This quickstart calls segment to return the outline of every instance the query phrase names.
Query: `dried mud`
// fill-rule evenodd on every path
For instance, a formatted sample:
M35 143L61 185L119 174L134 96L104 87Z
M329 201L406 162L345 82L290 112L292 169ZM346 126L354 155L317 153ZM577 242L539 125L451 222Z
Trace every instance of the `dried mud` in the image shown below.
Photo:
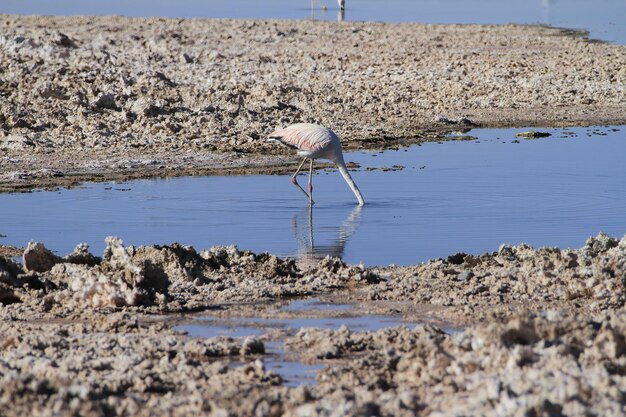
M226 246L199 251L176 243L168 246L125 247L119 239L110 237L102 257L94 255L82 244L64 258L51 253L42 243L30 242L20 264L0 256L0 413L7 416L28 415L260 415L314 416L357 415L409 416L418 415L624 415L626 382L626 236L620 240L600 234L576 250L505 245L494 253L477 256L459 254L410 267L363 268L328 257L311 267L301 267L294 261ZM276 310L272 303L321 294L358 305L358 312L398 313L409 319L469 326L464 331L450 335L433 325L388 328L374 332L353 332L344 327L337 330L301 329L295 334L283 334L285 350L302 362L326 364L315 384L289 388L279 373L266 369L267 343L273 336L197 339L171 329L172 319L189 320L189 315L171 314L204 311L223 317L272 315ZM298 314L282 309L282 317Z
M41 17L0 15L0 192L74 184L78 182L160 176L284 171L291 160L288 151L266 143L263 138L276 127L300 121L319 122L337 131L348 149L395 146L399 141L440 140L442 132L472 127L553 126L583 124L626 123L626 50L623 46L589 41L582 33L540 26L439 25L183 19L134 19L122 17Z

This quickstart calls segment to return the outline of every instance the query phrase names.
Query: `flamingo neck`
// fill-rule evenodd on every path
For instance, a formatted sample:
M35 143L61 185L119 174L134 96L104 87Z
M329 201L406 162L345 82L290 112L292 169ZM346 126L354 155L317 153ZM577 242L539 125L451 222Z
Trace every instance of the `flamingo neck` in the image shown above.
M360 206L364 206L364 200L361 193L359 189L352 178L346 167L345 163L342 157L337 163L339 171L355 195L357 199Z

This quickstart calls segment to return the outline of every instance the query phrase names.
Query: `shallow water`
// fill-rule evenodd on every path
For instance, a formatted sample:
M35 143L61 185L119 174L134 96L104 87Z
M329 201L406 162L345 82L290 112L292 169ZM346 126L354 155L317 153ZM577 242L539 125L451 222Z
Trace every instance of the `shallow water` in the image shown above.
M277 309L277 312L287 312L298 313L299 317L289 318L271 318L245 317L226 319L210 316L200 317L195 323L178 327L178 329L187 331L191 336L209 338L222 336L235 337L241 337L258 336L264 333L269 329L281 329L289 331L294 331L301 328L316 328L330 330L336 330L345 325L350 331L375 331L388 327L403 325L410 325L398 316L376 315L365 315L357 316L351 313L355 306L348 304L339 304L323 301L318 298L293 299L287 304Z
M191 336L209 338L222 336L231 337L245 337L258 336L270 329L279 329L290 330L304 328L313 328L331 330L338 330L341 326L345 326L351 331L376 331L384 328L410 324L403 321L401 317L376 315L356 316L347 316L343 315L336 317L316 317L278 318L259 318L255 317L228 319L206 317L203 322L182 326L178 328L188 332Z
M276 373L282 377L284 385L290 387L297 387L304 384L315 384L317 373L323 369L325 365L319 364L306 364L297 360L289 359L282 348L282 343L276 342L265 342L267 356L263 358L264 365L267 369ZM228 367L236 368L244 365L245 362L237 360L228 363Z
M118 235L127 244L165 244L177 241L201 249L220 244L296 257L303 263L312 262L328 254L342 257L346 262L370 265L412 264L462 251L475 254L496 250L501 243L528 243L535 246L581 247L587 237L602 231L621 238L626 231L626 163L626 131L611 127L542 129L553 133L552 137L529 140L514 137L521 129L477 129L469 133L479 140L424 144L397 151L348 153L345 158L362 166L352 174L365 196L366 205L359 209L354 196L337 171L321 170L313 177L315 204L310 214L307 200L289 181L289 176L260 175L229 177L194 177L114 183L88 184L79 189L0 195L1 243L22 246L32 239L42 242L61 255L69 253L78 242L87 242L95 253L102 253L106 235ZM404 169L385 171L379 169L399 165Z
M626 2L622 0L534 0L530 1L512 0L387 0L383 4L378 0L346 0L347 7L342 16L335 0L314 0L315 7L311 9L311 0L239 0L199 2L195 0L179 0L175 2L160 0L139 0L127 1L117 0L101 1L65 0L3 0L0 4L0 13L60 15L116 15L139 16L186 17L266 19L305 19L371 21L434 23L469 23L492 24L520 23L525 24L544 24L575 29L588 29L592 38L626 44ZM322 4L328 7L326 11L322 10Z
M377 331L388 327L403 326L411 328L423 323L407 321L396 315L355 315L354 306L347 304L337 304L315 298L291 300L287 305L277 309L277 312L298 312L298 318L265 318L249 317L226 319L209 316L194 316L194 324L176 326L177 330L186 331L190 336L203 338L224 337L242 338L249 337L258 337L277 329L282 330L278 340L264 341L267 355L264 359L265 367L281 375L287 386L295 387L304 384L314 384L317 373L325 366L321 363L307 364L303 363L296 352L289 353L284 350L284 338L288 335L295 335L301 328L313 328L327 330L336 330L345 325L351 332L366 331ZM450 334L462 333L462 328L444 327L441 329ZM243 362L236 360L228 365L234 367L243 366Z
M276 343L275 346L269 345L269 351L273 353L273 357L264 360L266 368L280 374L284 381L286 386L295 387L305 384L315 384L317 373L323 369L325 365L319 364L307 364L294 360L289 360L284 357L284 352L279 348L280 344ZM265 346L268 347L268 342Z
M318 298L308 298L304 299L299 299L291 301L290 303L280 308L280 311L294 312L303 311L317 310L324 311L343 311L352 310L353 306L349 304L336 304L328 302L323 301Z
M298 312L302 317L290 318L265 318L249 317L226 319L209 316L196 318L193 324L177 326L176 330L183 330L193 337L211 338L216 337L258 337L274 329L282 329L287 334L294 335L300 328L314 328L328 330L336 330L345 325L351 331L376 331L384 328L403 325L413 327L416 323L404 322L400 316L368 315L359 316L349 315L354 306L346 304L337 304L323 301L318 298L309 298L292 301L276 310L280 312ZM283 339L264 342L268 356L264 360L267 368L281 375L287 386L295 387L304 384L314 384L317 372L323 368L323 364L305 364L297 360L297 355L287 354L283 348ZM229 366L242 366L244 362L232 361ZM321 313L329 317L314 317Z

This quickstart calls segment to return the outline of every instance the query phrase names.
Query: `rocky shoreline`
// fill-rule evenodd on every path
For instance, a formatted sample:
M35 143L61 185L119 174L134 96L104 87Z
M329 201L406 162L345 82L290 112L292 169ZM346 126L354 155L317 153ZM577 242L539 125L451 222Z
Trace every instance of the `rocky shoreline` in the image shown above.
M339 415L448 415L460 412L470 415L579 415L584 414L621 415L626 387L626 329L623 304L626 299L626 236L620 240L602 234L588 240L585 246L576 250L505 245L494 253L477 256L458 254L410 267L363 268L329 257L310 267L299 267L295 261L223 246L201 251L182 245L125 247L118 238L109 238L102 257L91 254L83 244L65 257L56 256L39 243L31 242L24 252L21 265L0 256L0 335L0 410L3 415L92 415L255 415L326 416ZM435 325L390 327L374 332L308 329L284 337L285 349L303 362L325 364L314 385L288 387L280 375L265 368L271 336L197 339L171 329L176 320L172 313L211 312L222 317L272 317L276 312L273 303L320 295L334 296L359 307L358 314L399 314L407 320L469 326L458 334L447 334Z
M428 140L440 140L445 132L474 127L554 126L626 124L626 47L591 41L583 33L541 26L507 25L432 25L343 22L174 19L146 19L118 17L47 17L0 15L0 181L0 191L27 190L38 187L68 186L84 181L182 175L282 172L292 160L288 151L264 142L264 136L278 127L300 121L321 123L339 132L347 149L372 149Z

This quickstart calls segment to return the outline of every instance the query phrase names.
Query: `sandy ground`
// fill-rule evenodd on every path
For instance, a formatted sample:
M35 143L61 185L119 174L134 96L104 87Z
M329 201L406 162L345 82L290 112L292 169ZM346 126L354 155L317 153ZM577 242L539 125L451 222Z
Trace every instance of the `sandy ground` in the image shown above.
M366 268L330 258L306 266L295 261L224 246L203 250L181 245L130 247L111 237L102 256L79 244L71 254L61 258L34 241L26 248L0 247L0 416L150 416L154 415L265 416L414 416L418 415L615 416L626 414L626 240L599 234L577 250L506 245L480 256L459 254L409 267ZM626 122L626 48L588 40L579 33L535 26L415 25L408 24L100 18L0 17L0 192L72 185L80 181L180 175L279 172L291 169L292 155L262 140L274 128L299 121L319 122L339 132L347 149L388 147L418 141L441 139L445 132L479 126L548 126ZM218 318L297 316L297 312L278 311L276 306L296 298L321 297L353 305L355 314L388 314L427 324L368 332L310 329L245 338L193 338L172 327L207 312ZM314 384L294 388L265 365L278 338L289 355L304 363L325 365ZM452 335L442 331L451 327L465 329Z
M289 151L265 143L264 137L277 127L300 121L321 123L337 131L348 149L394 146L397 140L438 140L443 132L473 126L548 126L586 124L626 123L626 47L590 41L580 33L538 26L421 25L347 22L139 19L116 17L20 17L0 14L0 191L26 190L39 186L70 185L79 181L212 173L275 172L287 169Z

